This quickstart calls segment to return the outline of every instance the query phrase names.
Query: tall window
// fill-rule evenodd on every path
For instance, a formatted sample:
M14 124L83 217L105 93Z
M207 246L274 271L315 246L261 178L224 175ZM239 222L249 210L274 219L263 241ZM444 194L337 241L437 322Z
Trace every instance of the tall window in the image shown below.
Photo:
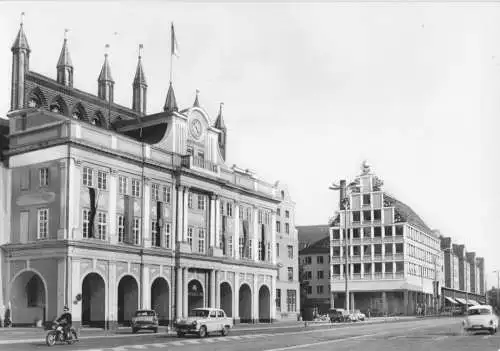
M233 204L231 202L227 202L227 215L228 217L232 217L233 215Z
M204 196L200 194L199 196L198 194L198 209L203 210L205 209L205 196Z
M321 280L324 279L324 271L322 270L318 270L317 273L317 280Z
M281 311L281 289L276 289L276 311L279 312Z
M41 168L39 171L39 183L40 187L47 187L49 184L49 169L47 168Z
M324 262L324 257L320 255L321 256L317 256L317 264L323 264Z
M124 216L122 215L118 215L117 218L118 239L119 242L123 242L124 240Z
M276 257L279 257L280 255L280 250L279 243L276 243Z
M281 232L281 223L282 222L278 221L276 223L276 232L279 233Z
M281 212L280 208L277 208L277 216L281 216Z
M315 288L317 288L317 294L323 294L324 288L322 285L319 285Z
M285 230L286 234L289 234L289 223L285 223Z
M140 181L136 179L132 179L132 196L136 197L140 197L141 193L140 188L141 185L140 184L141 182Z
M193 228L191 227L188 228L187 236L187 240L192 250L193 234Z
M244 239L241 235L239 238L239 254L240 258L244 258L245 256L243 251L244 249Z
M231 236L229 236L227 240L227 255L231 257L233 256L233 237Z
M170 223L166 223L165 226L165 247L168 249L172 248L171 247L171 227Z
M124 176L119 176L119 193L123 195L126 195L127 193L127 178Z
M138 218L134 218L133 228L132 232L133 236L133 241L135 245L139 245L140 243L140 234L141 220Z
M48 233L49 209L45 208L43 209L39 209L38 212L38 219L37 238L40 239L45 239L48 237Z
M193 208L193 195L190 191L188 194L188 208Z
M158 230L157 229L157 222L156 220L152 220L151 223L151 230L152 246L156 247L160 247L161 245L160 234Z
M164 186L163 189L163 201L166 203L170 203L171 201L171 187L169 186Z
M82 234L84 238L88 238L90 233L90 220L89 222L90 216L90 211L86 209L83 210L82 225Z
M288 218L289 218L290 214L289 210L285 210L285 217Z
M296 290L287 290L287 308L288 312L296 312Z
M106 190L107 188L107 174L103 171L98 171L98 189L102 190Z
M205 253L205 241L206 235L205 230L204 228L200 228L198 234L199 234L198 241L198 252L201 253Z
M294 254L293 250L293 246L292 245L288 245L287 247L288 253L288 257L289 259L293 259Z
M107 218L106 213L102 212L98 212L97 215L98 222L97 223L97 238L102 240L106 240L107 224Z
M21 190L28 190L30 187L30 169L23 169L19 172L21 172L20 177L20 186Z
M159 184L155 183L152 183L151 188L151 197L153 201L158 201L159 199L159 191L160 187Z
M288 267L287 272L288 270L288 279L289 281L293 281L294 280L293 277L293 267Z
M83 174L82 181L84 186L92 187L93 186L92 177L92 169L88 167L83 167Z
M363 205L370 205L371 203L371 198L370 194L364 194L363 197Z

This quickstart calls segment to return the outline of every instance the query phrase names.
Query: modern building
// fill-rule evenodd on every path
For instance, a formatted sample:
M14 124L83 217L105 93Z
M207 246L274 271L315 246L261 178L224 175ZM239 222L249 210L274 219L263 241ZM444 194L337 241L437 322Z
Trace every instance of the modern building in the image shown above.
M328 223L323 225L317 225L297 226L299 242L299 251L315 243L320 240L329 235L329 227Z
M280 198L281 201L276 210L276 259L278 267L278 273L276 283L276 319L282 319L297 320L300 314L300 297L299 293L300 289L299 280L298 237L295 225L295 204L292 200L287 186L278 181L275 185L276 193Z
M382 314L415 314L418 305L423 306L428 310L437 306L439 300L435 299L435 281L442 281L442 253L440 249L440 239L415 212L407 205L383 190L383 182L372 171L369 165L363 162L362 173L351 183L342 183L341 188L346 189L345 194L349 201L347 205L340 201L339 205L340 209L331 224L330 236L331 276L331 289L333 305L337 307L345 307L345 278L347 274L350 297L350 309L359 309L363 312L373 315ZM341 191L340 199L344 199L344 191ZM344 234L347 230L347 244ZM345 259L347 254L347 271Z
M35 321L51 321L67 304L72 311L74 324L110 326L128 322L137 308L155 308L163 323L187 316L194 307L221 307L237 321L275 320L278 265L275 248L277 243L276 228L278 207L293 212L289 194L281 195L283 187L261 180L252 171L225 164L229 149L222 107L214 120L202 107L197 95L193 105L181 110L177 105L173 85L169 86L163 111L151 114L146 112L147 84L140 55L132 84L133 94L132 109L114 102L114 80L111 74L111 62L106 54L98 79L97 95L76 89L68 40L64 40L54 79L30 70L30 48L22 24L12 47L11 110L9 114L9 149L4 153L8 167L0 168L1 192L0 210L11 221L1 221L1 297L4 305L9 306L14 324L31 324ZM280 272L280 291L286 291L288 309L293 314L293 289L297 289L297 277L294 268L293 281L282 282L284 266L296 268L287 257ZM290 233L279 240L288 256L288 246L295 245L293 219L280 216L283 223L289 223ZM295 246L290 255L297 255Z
M453 243L451 237L440 236L441 246L444 257L444 284L441 289L442 293L442 304L445 308L450 307L464 307L467 303L471 305L487 303L487 296L484 269L484 258L476 256L476 252L467 252L465 246Z
M330 236L324 238L301 250L299 254L299 263L301 266L303 290L300 292L305 295L302 300L304 301L303 312L303 316L306 320L308 314L313 313L322 314L327 313L330 308Z

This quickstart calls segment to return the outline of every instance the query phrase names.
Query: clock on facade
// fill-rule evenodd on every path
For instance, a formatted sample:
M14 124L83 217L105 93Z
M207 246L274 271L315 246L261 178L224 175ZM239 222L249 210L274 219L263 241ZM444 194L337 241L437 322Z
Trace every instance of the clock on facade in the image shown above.
M194 138L198 139L201 137L202 133L202 125L199 119L192 119L192 120L190 123L190 131Z

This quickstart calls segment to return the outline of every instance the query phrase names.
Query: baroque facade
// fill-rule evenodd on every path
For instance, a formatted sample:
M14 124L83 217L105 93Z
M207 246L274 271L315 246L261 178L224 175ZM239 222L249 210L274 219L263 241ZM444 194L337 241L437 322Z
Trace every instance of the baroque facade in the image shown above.
M277 280L279 267L275 247L282 239L297 252L296 234L294 230L285 240L276 235L277 209L290 204L288 191L284 200L280 195L284 185L263 181L250 171L226 165L227 131L223 117L222 106L214 123L201 106L197 95L193 107L178 109L173 87L170 83L162 113L146 114L147 84L140 55L133 83L132 109L114 103L114 83L107 54L98 79L98 94L94 95L74 88L73 69L67 39L63 44L57 65L57 76L55 80L30 70L29 61L31 51L22 24L12 47L13 64L8 148L2 151L6 161L0 171L2 190L1 210L8 214L8 221L2 222L1 253L1 301L11 312L13 323L19 325L52 320L67 305L72 310L74 324L115 327L119 323L126 324L137 308L154 308L159 314L162 325L186 316L196 307L220 307L237 322L267 321L276 319L276 296L281 279ZM298 295L298 279L294 278L281 287Z

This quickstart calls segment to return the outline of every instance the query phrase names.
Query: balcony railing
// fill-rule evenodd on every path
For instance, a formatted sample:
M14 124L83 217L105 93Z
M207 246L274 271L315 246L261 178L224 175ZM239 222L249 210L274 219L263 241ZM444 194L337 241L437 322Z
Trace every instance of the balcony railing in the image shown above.
M380 272L372 274L369 272L365 272L364 274L358 273L353 273L349 278L349 280L400 280L404 278L404 273L400 272L394 273L380 273ZM343 281L344 277L339 274L333 274L332 279L336 281Z

